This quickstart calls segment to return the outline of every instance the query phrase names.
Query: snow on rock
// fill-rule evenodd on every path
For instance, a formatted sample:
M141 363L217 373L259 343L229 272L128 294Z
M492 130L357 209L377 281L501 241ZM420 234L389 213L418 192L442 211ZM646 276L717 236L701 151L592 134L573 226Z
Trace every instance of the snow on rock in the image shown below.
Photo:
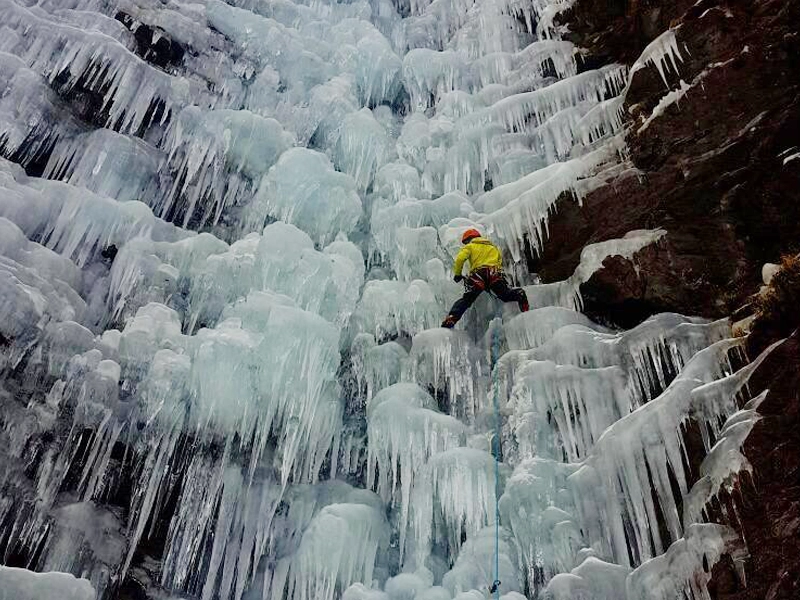
M579 263L572 275L566 280L545 286L531 286L529 300L535 306L549 305L562 306L579 310L583 307L580 292L580 286L589 280L593 274L601 269L606 258L613 256L620 256L629 260L634 260L636 253L649 245L654 244L667 235L666 231L658 229L656 230L637 230L629 232L622 238L586 245L581 252Z

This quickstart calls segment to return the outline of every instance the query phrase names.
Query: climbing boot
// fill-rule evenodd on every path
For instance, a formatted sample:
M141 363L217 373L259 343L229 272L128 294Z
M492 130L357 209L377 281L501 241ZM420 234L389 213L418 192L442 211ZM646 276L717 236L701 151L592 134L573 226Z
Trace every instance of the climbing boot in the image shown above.
M442 328L445 328L452 329L458 321L456 317L452 315L448 315L444 320L441 325Z

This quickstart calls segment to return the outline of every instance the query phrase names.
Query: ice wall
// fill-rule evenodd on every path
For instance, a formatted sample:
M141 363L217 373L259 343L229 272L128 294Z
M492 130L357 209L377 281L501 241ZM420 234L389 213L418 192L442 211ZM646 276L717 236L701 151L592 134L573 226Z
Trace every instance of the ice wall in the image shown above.
M621 64L590 69L560 33L554 17L571 3L557 0L225 0L0 0L0 563L0 599L83 600L128 597L204 600L478 600L498 578L500 597L614 599L703 597L708 567L728 551L739 562L744 552L733 530L706 522L708 504L749 468L739 449L758 414L746 381L763 356L746 365L727 323L662 313L625 332L602 327L581 314L581 287L610 255L636 262L637 252L671 234L665 229L642 230L585 247L572 277L541 286L524 265L548 244L548 218L561 202L576 202L626 168L621 109L630 74ZM477 226L503 249L509 276L526 288L533 310L525 314L484 296L453 331L437 327L461 290L448 274L462 231ZM632 69L679 70L681 51L669 30L648 48ZM707 455L697 473L686 462L685 431L699 425Z

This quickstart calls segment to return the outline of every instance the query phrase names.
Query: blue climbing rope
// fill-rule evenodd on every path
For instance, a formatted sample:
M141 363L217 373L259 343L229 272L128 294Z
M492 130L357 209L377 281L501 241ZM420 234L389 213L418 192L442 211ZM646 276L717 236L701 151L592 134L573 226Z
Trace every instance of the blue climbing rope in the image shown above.
M499 381L496 366L500 350L500 328L497 317L492 322L491 365L493 397L495 416L495 432L493 442L493 453L495 461L495 543L494 580L490 588L490 592L498 600L500 596L499 563L500 550L499 543L500 517L499 501L500 497L500 467L501 445L501 419L498 394L499 390Z

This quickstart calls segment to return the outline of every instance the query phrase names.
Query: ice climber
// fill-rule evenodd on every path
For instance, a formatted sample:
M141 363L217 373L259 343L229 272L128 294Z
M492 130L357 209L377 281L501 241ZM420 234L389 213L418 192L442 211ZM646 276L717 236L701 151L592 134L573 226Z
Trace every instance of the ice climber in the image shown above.
M441 326L452 329L466 311L484 291L489 291L505 302L516 301L521 311L526 312L529 308L528 299L523 289L508 287L502 268L502 255L500 250L487 239L482 237L477 229L468 229L462 236L463 247L456 256L453 267L454 281L459 282L465 279L462 274L464 263L469 261L469 274L464 282L466 290L462 297L455 302Z

